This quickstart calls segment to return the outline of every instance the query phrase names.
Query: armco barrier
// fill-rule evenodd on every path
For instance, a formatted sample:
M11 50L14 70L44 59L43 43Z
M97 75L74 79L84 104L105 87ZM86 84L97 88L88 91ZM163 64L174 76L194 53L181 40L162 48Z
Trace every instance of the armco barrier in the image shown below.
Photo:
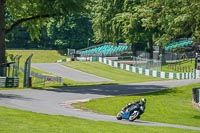
M30 75L33 77L37 78L42 80L42 82L50 81L53 82L57 82L61 84L62 86L64 82L64 79L61 77L51 75L43 74L31 71ZM24 69L21 67L19 67L19 71L24 72Z
M99 57L98 61L105 64L110 65L110 66L122 69L133 72L146 75L149 76L164 78L169 79L196 79L200 78L200 74L199 74L200 72L199 71L189 72L181 73L165 72L160 71L152 70L141 68L135 67L131 65L127 64L123 64L116 61L113 61L105 58ZM92 61L92 58L89 60Z

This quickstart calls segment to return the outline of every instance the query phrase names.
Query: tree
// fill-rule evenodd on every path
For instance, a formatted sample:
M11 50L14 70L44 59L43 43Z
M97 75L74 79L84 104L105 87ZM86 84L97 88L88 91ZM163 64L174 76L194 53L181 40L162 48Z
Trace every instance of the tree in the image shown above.
M51 23L49 22L46 27L43 27L40 31L41 37L40 35L40 40L31 40L30 36L28 34L27 27L23 27L17 26L16 28L6 35L6 47L9 48L27 48L52 49L58 49L65 50L65 52L67 48L77 49L81 49L82 48L87 47L88 39L88 38L92 38L92 34L91 23L89 20L89 16L85 13L76 13L78 14L73 13L73 14L68 15L67 20L62 21L55 19L51 19Z
M8 33L17 26L20 25L25 26L23 27L28 27L28 31L29 31L32 38L32 39L36 38L39 39L40 33L40 29L48 23L51 18L63 19L66 18L69 13L76 12L80 12L85 10L85 7L87 0L49 0L48 2L45 0L0 0L0 64L6 62L5 52L6 50L5 39L5 35ZM1 65L0 68L0 76L6 76L4 75L3 74L3 69ZM5 17L7 12L9 16L8 18Z
M160 8L155 6L151 7L148 5L152 3L151 2L149 3L145 1L147 0L132 0L134 1L126 0L114 0L110 1L106 0L102 0L97 2L95 7L94 8L93 27L96 39L98 40L103 38L104 39L114 42L116 42L121 39L125 41L128 44L133 44L133 47L134 45L142 40L144 42L148 42L151 53L150 59L151 58L153 58L153 46L154 42L153 38L157 32L159 32L158 26L154 22L154 20L157 20L158 15L155 14L159 13L156 9L156 8Z
M67 49L65 48L80 49L86 47L87 47L88 38L92 38L92 34L91 23L89 20L89 16L86 14L71 14L67 19L68 21L64 23L65 24L59 23L59 24L55 22L52 27L51 25L47 30L49 37L49 41L51 41L53 43L55 48L62 48Z
M114 18L117 13L121 12L121 8L123 5L124 0L96 0L92 2L92 4L89 9L92 13L91 14L92 22L92 26L94 34L94 40L97 42L104 42L106 41L115 42L121 38L121 37L113 33L112 25L113 27L113 25L111 20ZM122 31L115 31L119 33L117 34L120 35L120 32Z
M184 37L191 37L195 40L200 41L200 5L200 1L194 0L175 0L177 1L171 0L120 0L98 0L93 7L93 27L95 35L96 40L117 42L115 41L122 39L128 44L134 44L142 40L148 43L149 47L150 54L150 58L153 58L153 45L157 45L161 47L161 48L167 45L172 41L177 38Z

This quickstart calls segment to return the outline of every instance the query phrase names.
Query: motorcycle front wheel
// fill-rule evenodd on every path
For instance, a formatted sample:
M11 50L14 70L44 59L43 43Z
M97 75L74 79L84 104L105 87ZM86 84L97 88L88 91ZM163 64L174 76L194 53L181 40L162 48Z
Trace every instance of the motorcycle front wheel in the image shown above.
M130 121L132 121L136 120L139 116L140 115L139 111L135 111L130 115L129 120Z
M117 120L121 120L122 119L122 115L123 115L121 112L121 110L117 115L117 117L116 115Z

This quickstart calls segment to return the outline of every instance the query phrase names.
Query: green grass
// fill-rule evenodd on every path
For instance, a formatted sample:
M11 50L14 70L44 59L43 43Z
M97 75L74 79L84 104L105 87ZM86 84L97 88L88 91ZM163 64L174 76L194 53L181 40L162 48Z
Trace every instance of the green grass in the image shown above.
M131 72L124 70L123 70L109 66L105 64L97 62L69 62L67 63L63 63L63 65L79 70L85 72L93 74L99 76L104 77L109 79L114 80L113 83L127 83L140 82L153 81L164 80L164 79L152 77L151 76L147 76Z
M192 107L191 98L192 100L192 88L199 86L200 86L200 82L199 84L185 86L157 92L147 94L131 96L122 96L106 98L96 99L92 100L88 102L75 104L74 106L84 109L92 110L94 111L112 115L116 115L121 109L122 107L128 103L133 101L138 100L143 97L147 98L146 112L143 114L141 119L143 120L160 122L176 124L180 124L200 127L200 111ZM112 103L110 104L107 103Z
M126 125L108 122L93 121L89 120L80 119L72 117L47 115L30 112L11 109L0 107L0 132L5 133L14 133L12 132L21 133L42 133L46 132L59 133L100 133L105 132L110 133L114 132L119 133L127 133L131 132L142 133L170 133L175 133L179 132L186 133L196 133L200 131L193 131L182 129L169 128L161 127L151 127L131 125ZM134 96L122 96L109 98L95 99L89 102L76 104L75 106L80 107L84 109L94 110L94 111L112 115L116 115L119 110L126 104L133 101L137 100L143 97L147 98L147 106L146 111L143 115L141 119L144 120L160 122L179 124L194 126L200 126L200 115L199 111L193 108L191 104L191 88L195 87L200 85L200 84L196 84L183 87L175 88L154 93L147 94ZM117 69L100 63L94 62L72 62L64 64L73 68L107 78L111 79L116 81L110 83L140 82L149 81L161 80L161 79L137 74L123 70ZM32 60L33 63L48 62L55 62L56 60L65 58L67 57L60 55L57 51L53 51L23 50L9 50L8 53L23 55L20 61L22 65L26 58L32 53L34 54ZM68 79L65 79L65 84L77 86L78 85L83 85L104 84L102 83L84 83L72 81Z
M28 55L33 54L31 61L33 63L43 63L56 62L57 60L64 59L67 57L59 53L59 51L53 50L7 50L6 52L9 54L11 54L15 56L18 55L22 55L22 57L20 59L20 63L23 67L25 62L25 60L30 56Z
M4 107L0 107L0 132L3 133L114 133L112 132L119 133L175 133L179 132L184 133L197 133L200 131L195 131L183 129L170 128L162 127L157 127L139 126L132 124L131 125L121 124L109 122L94 121L76 118L74 117L59 116L47 115L18 110L5 108Z
M194 69L195 60L193 58L192 60L190 59L185 60L181 59L182 60L178 60L172 63L169 63L169 62L163 65L162 67L162 71L167 72L178 72L176 73L181 72L192 72Z

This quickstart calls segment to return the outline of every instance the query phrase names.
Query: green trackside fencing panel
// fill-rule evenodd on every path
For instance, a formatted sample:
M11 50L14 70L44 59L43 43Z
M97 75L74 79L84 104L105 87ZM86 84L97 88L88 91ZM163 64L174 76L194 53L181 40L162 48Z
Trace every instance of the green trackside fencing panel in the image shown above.
M183 73L183 79L187 79L188 73Z
M152 76L153 76L153 71L151 70L149 70L149 75Z
M136 73L139 73L139 68L136 67Z
M145 74L145 69L142 69L142 74Z
M192 95L193 99L192 97L193 101L193 102L198 103L200 103L200 87L196 87L198 88L193 88L192 91L193 97Z
M126 70L126 65L124 64L122 64L124 70Z
M161 72L157 71L157 77L161 77Z
M133 69L132 65L129 65L129 71L133 72L131 71L133 71L132 67Z
M5 88L4 87L8 88L12 88L15 87L13 88L19 87L19 78L17 77L0 77L0 87L1 87Z
M179 75L180 79L183 79L182 76L184 74L180 73Z
M173 79L177 79L177 74L175 73L173 73Z
M8 87L12 88L13 87L18 87L19 85L19 78L17 77L8 77L6 78L5 87L9 88Z
M111 66L115 67L113 66L115 66L115 62L113 61L111 61Z
M169 78L169 73L165 73L165 78Z
M0 77L0 87L4 87L9 88L18 87L19 85L18 70L19 72L19 60L21 57L22 56L18 56L18 55L14 57L13 62L8 62L0 64L4 67L4 71L5 77Z
M5 87L6 77L0 77L0 87Z
M120 68L120 63L117 63L117 68Z
M99 58L97 57L92 57L92 62L98 62L99 60Z
M163 72L154 70L147 69L138 67L132 66L132 64L130 65L126 64L122 64L116 61L111 61L113 60L106 59L102 57L99 57L98 61L111 66L114 67L121 69L122 69L133 72L146 75L149 76L164 78L171 79L196 79L200 78L200 69L199 71L195 70L194 72L182 73Z

